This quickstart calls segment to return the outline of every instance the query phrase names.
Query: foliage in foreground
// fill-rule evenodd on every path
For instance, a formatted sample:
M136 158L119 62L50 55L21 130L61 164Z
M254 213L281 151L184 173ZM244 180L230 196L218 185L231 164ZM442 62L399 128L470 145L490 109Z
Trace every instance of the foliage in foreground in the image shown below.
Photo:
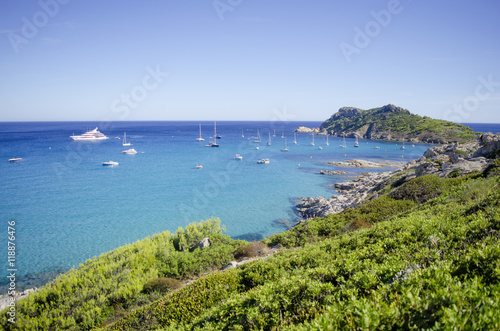
M189 306L214 289L215 283L197 283L196 288L184 301L178 301L179 294L173 292L160 301L136 311L114 325L112 330L147 329L184 330L266 330L278 329L291 330L360 329L459 329L496 330L500 328L500 223L500 194L498 177L473 176L449 179L427 178L407 186L408 198L415 199L414 192L421 192L422 187L441 188L441 194L420 205L401 196L399 201L384 196L380 201L392 203L386 220L360 211L345 211L347 215L330 218L336 223L331 234L324 233L323 238L315 231L308 232L312 237L307 238L303 229L293 229L290 236L277 235L268 240L285 244L288 239L296 249L285 250L267 259L250 263L230 272L211 275L207 279L217 278L217 287L229 276L231 290L218 293L215 300L209 299L211 305L197 306L196 314L178 314L175 318L161 319L160 316L171 315L173 307ZM353 231L338 231L360 216L372 225ZM311 228L325 228L325 219L311 220ZM380 212L377 203L364 204L364 211L371 207L374 212ZM140 323L145 319L155 322L147 324ZM296 235L303 235L303 240L296 240ZM405 201L410 203L404 206L398 204Z
M0 323L5 330L58 330L62 329L87 330L102 325L105 321L119 317L127 311L154 301L164 294L181 286L180 280L198 275L220 267L230 261L232 252L244 242L233 240L222 233L226 230L221 227L219 219L211 219L195 224L189 224L185 229L179 228L175 234L165 232L119 248L87 261L76 269L72 269L27 298L19 301L16 306L16 324L7 323L8 315L3 314ZM210 237L211 246L202 250L196 244L204 237Z

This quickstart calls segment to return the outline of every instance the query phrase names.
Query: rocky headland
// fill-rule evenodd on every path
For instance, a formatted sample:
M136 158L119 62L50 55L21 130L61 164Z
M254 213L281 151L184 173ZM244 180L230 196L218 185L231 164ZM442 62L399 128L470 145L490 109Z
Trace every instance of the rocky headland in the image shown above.
M421 142L427 143L444 144L455 142L464 142L476 138L477 134L470 128L460 124L412 114L409 110L390 104L381 107L365 110L354 107L342 107L334 114L330 118L323 122L319 128L312 128L300 127L295 131L322 134L327 134L340 137L359 138L375 140L383 140L404 141L416 143Z
M433 174L443 178L461 176L476 171L484 171L494 160L500 156L500 135L487 133L482 135L476 140L460 144L454 143L429 148L421 158L412 161L390 172L372 173L360 178L334 185L339 194L330 198L318 197L303 198L296 206L299 214L306 218L321 217L331 214L340 212L347 208L355 207L367 199L377 197L379 192L387 185L391 185L396 181L400 185L415 178L429 174ZM334 165L349 166L363 164L370 161L360 162L360 160L353 160L348 163L338 162Z

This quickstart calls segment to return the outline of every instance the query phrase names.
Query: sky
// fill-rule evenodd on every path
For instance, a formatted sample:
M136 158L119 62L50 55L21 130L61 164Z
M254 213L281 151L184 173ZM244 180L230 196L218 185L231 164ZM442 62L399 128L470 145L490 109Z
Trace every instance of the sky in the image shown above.
M465 123L500 123L500 2L496 0L480 1L383 0L359 1L337 0L156 0L141 1L121 0L69 0L7 1L0 1L0 121L204 120L321 121L327 119L341 107L350 106L368 109L392 103L419 115Z

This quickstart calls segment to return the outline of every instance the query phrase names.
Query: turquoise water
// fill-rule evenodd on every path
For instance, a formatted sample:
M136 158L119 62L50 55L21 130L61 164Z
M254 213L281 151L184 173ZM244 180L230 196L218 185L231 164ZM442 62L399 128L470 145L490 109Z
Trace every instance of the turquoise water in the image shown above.
M232 237L253 240L286 230L279 220L298 221L293 202L299 197L335 195L331 184L349 179L345 176L325 176L317 174L320 169L339 169L328 165L326 161L342 161L358 158L377 161L407 162L421 156L430 145L421 144L409 145L403 152L397 142L379 142L360 140L360 148L354 148L354 139L346 139L347 149L340 149L341 139L330 137L330 146L326 146L325 136L315 136L315 147L310 145L312 135L303 133L297 135L298 146L293 144L293 130L302 125L318 127L320 122L293 122L285 125L267 122L217 122L217 131L222 137L219 148L207 148L208 137L213 135L213 122L202 122L202 132L205 142L195 142L198 135L198 122L116 122L109 124L79 122L0 123L0 202L0 217L5 233L0 235L1 255L7 257L7 220L16 219L16 251L18 275L37 274L56 268L67 269L99 254L165 230L175 231L178 227L212 217L219 217ZM96 127L112 139L101 142L75 142L68 137L74 133L79 134ZM121 139L125 131L133 146L123 148ZM120 162L118 167L102 167L101 162L110 160ZM135 155L123 155L122 150L134 147L139 152ZM289 153L281 152L286 140L280 137L283 130L287 138ZM262 144L253 143L251 137L257 134L260 129ZM271 146L267 146L268 133L277 130ZM270 164L264 165L255 163L259 158L270 158ZM23 157L23 162L9 163L8 158ZM242 162L232 159L237 152L243 156ZM354 172L363 172L367 169L349 169ZM196 164L202 164L204 169L196 169Z

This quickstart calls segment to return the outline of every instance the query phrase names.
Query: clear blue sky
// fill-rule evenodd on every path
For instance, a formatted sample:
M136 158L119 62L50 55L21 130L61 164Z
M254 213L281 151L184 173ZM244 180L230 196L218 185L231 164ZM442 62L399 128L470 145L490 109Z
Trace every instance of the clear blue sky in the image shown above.
M366 109L392 103L418 114L464 122L500 122L500 1L403 0L399 1L295 0L152 0L148 1L114 0L42 0L38 1L1 1L0 7L0 121L79 120L248 120L324 120L343 106L354 106ZM154 79L150 72L159 71Z

